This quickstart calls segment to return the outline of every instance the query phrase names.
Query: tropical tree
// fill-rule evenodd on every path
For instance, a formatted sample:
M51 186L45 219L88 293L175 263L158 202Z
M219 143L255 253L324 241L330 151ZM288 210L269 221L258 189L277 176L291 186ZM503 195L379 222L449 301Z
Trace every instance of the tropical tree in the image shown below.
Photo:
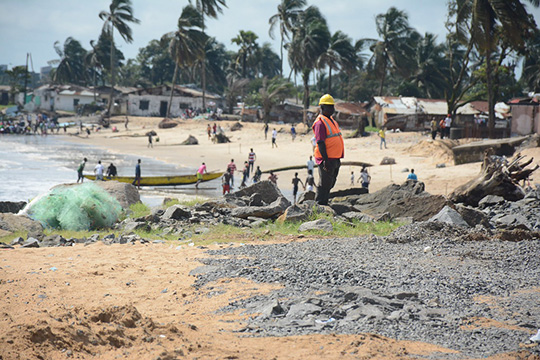
M210 75L207 82L208 87L215 92L222 92L227 85L227 74L226 69L228 69L233 62L233 58L234 56L232 52L227 52L224 44L220 43L214 38L211 38L206 41L205 54L205 64L206 72ZM197 66L196 62L195 66Z
M289 60L292 70L301 74L303 82L304 92L304 116L303 118L304 124L307 120L307 110L310 104L309 87L309 78L317 63L317 59L325 52L329 45L331 36L324 18L317 7L311 6L299 14L298 18L293 31L293 36L289 48Z
M211 18L217 18L218 14L223 12L222 6L226 8L226 0L189 0L190 4L194 2L197 10L201 13L202 17L202 32L205 33L205 17L207 16ZM204 51L201 57L201 78L203 94L202 104L204 110L206 107L206 63L205 58L206 54Z
M194 7L189 5L183 8L181 15L178 20L177 29L174 33L170 33L165 36L170 37L170 53L175 63L174 72L170 97L168 105L166 117L169 118L177 73L179 67L186 67L192 65L196 60L202 56L206 42L206 35L200 30L202 27L202 14Z
M376 73L380 80L378 95L382 95L387 74L388 68L404 73L410 69L410 64L406 61L411 58L413 51L412 43L414 43L414 39L419 37L417 33L409 26L408 17L406 13L395 8L391 7L387 12L376 16L376 29L380 39L363 39L370 47L370 49L373 54L370 60Z
M269 32L270 37L274 40L274 30L279 22L280 37L281 39L280 48L280 75L283 76L283 52L285 39L290 39L289 35L293 28L293 24L302 10L307 4L306 0L282 0L278 7L278 12L269 18L270 27Z
M6 70L5 73L8 79L8 83L10 86L10 103L14 103L15 94L19 93L24 91L26 95L26 84L30 78L30 74L26 66L15 66L10 70ZM23 103L26 103L26 99L23 99Z
M144 82L152 85L163 84L171 80L175 69L175 64L169 52L169 47L173 32L161 36L163 37L159 39L154 39L149 42L147 46L140 48L137 56L137 60L140 65L140 70L142 79Z
M327 66L329 71L328 74L328 93L332 93L332 70L337 70L355 62L355 50L351 38L341 31L338 31L332 35L328 48L318 57L318 64L319 68L323 68Z
M276 77L270 80L269 81L267 77L263 78L263 82L262 86L259 90L260 100L261 104L264 114L264 122L267 123L270 121L270 113L273 106L283 101L288 97L289 97L293 94L294 90L293 84L289 82L281 77Z
M444 46L436 43L436 36L427 32L417 45L414 57L414 69L412 74L408 80L420 91L422 95L431 98L439 98L443 97L447 86L445 75L448 64L444 56Z
M249 65L256 69L258 76L272 78L280 74L280 60L279 55L274 52L270 43L265 42L262 46L258 47L256 51L255 56L253 56L254 64Z
M49 64L57 64L57 66L54 70L51 76L53 82L58 83L69 83L83 85L86 83L85 62L86 51L79 42L71 37L68 37L61 48L60 43L58 40L54 44L54 48L60 59L58 60L49 61Z
M537 30L534 37L530 39L527 43L526 52L523 62L523 66L522 79L527 86L529 91L536 92L540 91L540 31Z
M85 61L85 65L89 73L89 75L92 79L92 84L94 88L94 103L97 100L96 93L97 80L96 79L99 72L100 75L103 68L102 62L101 64L100 60L99 51L94 40L90 40L90 44L92 48L91 50L87 52L84 61Z
M240 47L236 61L238 65L241 61L242 73L242 77L246 78L247 72L247 62L248 58L254 54L258 48L257 40L258 36L251 31L240 30L239 34L234 38L230 41Z
M225 94L225 98L229 113L232 114L234 106L236 106L238 99L244 92L246 88L249 83L249 79L242 78L236 74L229 74L227 77L227 81L228 85Z
M99 14L100 19L104 21L102 33L108 36L111 44L110 57L111 90L108 107L108 116L111 117L111 109L113 101L113 97L115 81L114 62L114 55L115 51L114 40L114 30L116 29L124 40L129 43L133 42L132 31L128 24L133 23L137 24L141 22L133 16L133 12L131 4L131 0L112 0L108 11L101 11Z
M494 137L495 114L494 116L495 94L493 86L493 68L492 57L497 48L498 41L503 34L513 49L523 50L526 38L531 37L536 25L533 19L528 13L523 3L519 0L459 0L457 2L458 10L457 23L470 23L469 31L474 44L480 53L485 57L486 69L486 81L488 96L489 115L488 126L490 138ZM540 4L540 0L530 0L528 1L537 8Z

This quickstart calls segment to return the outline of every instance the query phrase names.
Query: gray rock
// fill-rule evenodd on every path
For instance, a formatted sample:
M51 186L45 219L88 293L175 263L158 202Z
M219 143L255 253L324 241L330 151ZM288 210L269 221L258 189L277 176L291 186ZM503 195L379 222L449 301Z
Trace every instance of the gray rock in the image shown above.
M27 231L30 236L37 237L41 236L43 232L43 227L39 222L35 221L24 215L17 215L9 213L0 213L0 229L5 230L10 232L23 231Z
M307 201L310 200L315 200L316 196L316 193L313 191L306 191L302 193L301 194L297 200L297 204L302 204Z
M385 157L381 160L380 165L389 165L396 164L396 162L394 158L389 157Z
M356 220L360 222L372 222L375 220L371 216L360 212L354 211L352 212L347 212L342 214L343 218L344 217L348 220Z
M486 228L491 228L488 217L481 211L471 207L462 205L457 203L456 207L456 211L461 215L463 219L469 226L474 227L477 225L480 225Z
M46 237L41 241L40 246L41 247L55 247L63 245L66 243L66 239L59 235L51 235Z
M191 212L187 207L179 205L172 205L174 206L169 207L164 213L161 218L163 220L179 220L189 218L191 217Z
M487 195L479 201L478 206L478 207L483 208L494 205L499 204L503 202L505 202L505 200L503 197L495 195Z
M380 319L384 317L384 313L380 308L376 306L371 304L366 304L368 305L363 305L348 312L345 318L345 320L351 321L360 319L365 317L369 319Z
M13 213L15 214L22 210L26 204L26 202L22 201L18 202L6 201L0 201L0 213Z
M302 232L305 231L317 230L320 231L332 232L333 230L333 226L331 222L329 220L325 219L317 219L317 220L306 222L300 225L298 231Z
M320 313L322 309L318 306L314 304L310 303L301 303L299 304L293 304L288 311L286 316L294 318L301 319L309 315L316 315Z
M532 230L526 217L520 214L510 214L498 217L495 221L497 227L501 227L510 230L515 229Z
M93 183L96 184L105 190L117 200L124 209L128 209L133 204L140 202L140 195L136 187L128 183L123 183L116 181L97 181Z
M428 222L434 222L436 221L460 226L469 227L469 226L458 212L446 205L440 212L429 219Z
M32 237L29 237L22 245L23 248L39 248L40 246L39 240L36 239Z
M256 207L251 207L247 206L243 207L239 207L231 210L231 215L235 217L246 219L249 217L271 218L275 216L279 215L285 211L290 205L290 202L284 197L282 196L270 204L266 206Z
M278 300L273 300L268 304L261 308L260 312L262 316L269 317L285 314L286 312L286 308L285 310L281 304L280 304Z
M331 203L330 206L338 215L342 215L345 213L349 212L353 212L357 211L352 205L345 203Z
M180 144L183 145L197 145L199 143L197 139L197 138L193 137L195 136L189 135L187 139Z
M255 193L250 196L250 197L248 205L251 206L264 206L269 205L264 202L263 197L262 195L258 193Z
M268 180L265 180L244 188L230 194L225 195L225 199L246 197L249 198L256 193L260 195L263 202L267 204L271 204L278 199L283 196L277 185Z
M148 232L151 231L151 228L147 223L143 222L136 222L132 221L134 222L129 222L124 226L124 230L129 232L137 230L140 230Z
M14 239L13 239L10 244L11 245L22 245L24 243L24 239L22 237L18 237Z
M303 204L299 205L293 205L287 208L283 214L279 217L277 221L282 222L289 222L304 221L309 218L312 213L312 208Z

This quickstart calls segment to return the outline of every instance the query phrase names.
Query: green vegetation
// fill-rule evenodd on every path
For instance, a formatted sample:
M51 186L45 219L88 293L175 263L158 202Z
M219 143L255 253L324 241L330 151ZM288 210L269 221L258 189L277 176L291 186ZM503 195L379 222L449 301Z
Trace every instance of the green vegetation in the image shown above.
M25 231L18 231L4 236L0 236L0 243L4 243L8 244L15 239L19 237L21 237L25 239L27 238L27 232Z
M143 203L142 202L138 202L138 203L133 204L128 208L131 212L130 217L133 218L137 218L146 216L150 214L151 212L149 207Z
M376 133L380 130L377 128L372 126L368 126L364 128L364 131L367 132L372 132Z

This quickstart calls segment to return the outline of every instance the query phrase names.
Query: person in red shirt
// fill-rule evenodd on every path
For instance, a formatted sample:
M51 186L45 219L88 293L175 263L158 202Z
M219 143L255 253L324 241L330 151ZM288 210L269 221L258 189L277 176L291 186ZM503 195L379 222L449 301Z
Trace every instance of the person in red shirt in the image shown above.
M335 110L335 101L331 95L325 94L320 99L319 104L321 108L321 112L316 119L312 127L317 144L314 153L315 160L319 168L319 184L317 187L316 202L321 205L328 205L330 190L335 186L341 163L340 159L344 157L344 144L342 134L338 124L332 117Z
M231 161L227 166L227 171L228 169L231 175L230 184L231 188L234 188L234 173L237 169L235 162L234 164L234 159L231 159Z

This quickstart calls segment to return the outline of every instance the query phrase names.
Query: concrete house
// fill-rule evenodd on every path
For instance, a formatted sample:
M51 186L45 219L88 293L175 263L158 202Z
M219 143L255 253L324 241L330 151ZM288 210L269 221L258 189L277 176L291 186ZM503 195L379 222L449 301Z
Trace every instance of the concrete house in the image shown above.
M508 102L511 108L512 117L511 130L513 134L522 135L526 135L536 133L540 133L540 94L534 94L533 96L520 99L514 99Z
M158 87L138 89L127 94L127 114L134 116L158 116L165 117L170 99L171 91L173 91L172 103L170 113L170 117L180 117L184 113L185 109L191 108L193 109L202 108L202 91L183 86L177 85L173 89L168 85L164 85ZM223 99L219 96L210 93L206 93L206 106L223 107Z

